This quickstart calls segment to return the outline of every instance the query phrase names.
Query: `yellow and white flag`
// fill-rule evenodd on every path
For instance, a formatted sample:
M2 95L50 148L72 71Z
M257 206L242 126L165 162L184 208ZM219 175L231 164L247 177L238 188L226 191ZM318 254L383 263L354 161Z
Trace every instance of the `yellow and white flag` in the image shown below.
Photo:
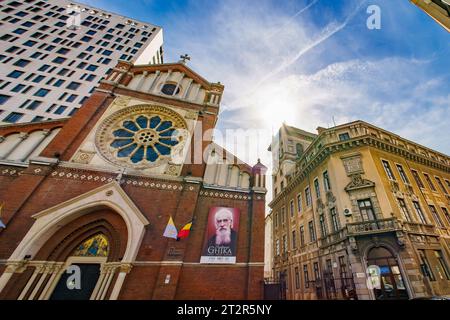
M172 218L171 216L164 232L163 236L168 238L172 238L176 240L178 235L178 232Z

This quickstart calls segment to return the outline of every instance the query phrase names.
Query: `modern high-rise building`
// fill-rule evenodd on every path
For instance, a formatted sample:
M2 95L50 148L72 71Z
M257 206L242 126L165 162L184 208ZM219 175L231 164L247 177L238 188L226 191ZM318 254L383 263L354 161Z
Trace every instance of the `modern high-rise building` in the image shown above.
M32 122L50 119L58 119L71 116L76 112L98 84L100 80L114 68L119 60L130 61L136 65L159 64L163 63L163 33L160 27L86 5L64 0L11 0L0 3L0 26L2 30L0 37L0 123Z
M409 0L425 12L449 32L450 32L450 0Z
M266 223L271 221L273 253L272 262L274 278L278 278L287 299L357 299L366 300L403 299L450 294L450 157L362 121L357 121L326 129L319 127L314 139L297 148L297 153L289 172L280 173L281 168L274 171L273 175L277 182L273 187L278 189L269 205L272 210ZM286 150L291 149L292 159L300 133L307 137L313 136L287 126L283 126L271 147L272 152L279 152L275 159L285 162Z

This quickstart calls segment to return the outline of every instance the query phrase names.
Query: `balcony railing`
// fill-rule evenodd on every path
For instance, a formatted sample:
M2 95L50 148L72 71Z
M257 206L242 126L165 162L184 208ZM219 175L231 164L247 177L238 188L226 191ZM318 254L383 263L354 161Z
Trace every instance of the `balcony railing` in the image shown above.
M397 222L396 218L388 218L390 219L374 220L348 224L347 227L348 235L360 235L378 233L390 232L400 230L400 228Z
M320 247L325 247L335 243L337 243L346 239L347 235L347 230L344 228L337 232L330 234L324 238L320 239Z
M406 222L403 224L406 231L410 233L420 234L429 235L434 235L434 236L438 235L436 228L432 225L428 225L417 223L410 222Z

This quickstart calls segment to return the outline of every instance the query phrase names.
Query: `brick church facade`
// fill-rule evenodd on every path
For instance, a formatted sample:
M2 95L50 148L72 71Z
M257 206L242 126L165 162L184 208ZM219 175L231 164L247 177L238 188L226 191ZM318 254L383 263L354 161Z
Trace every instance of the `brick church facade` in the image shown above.
M132 299L263 299L265 183L265 167L259 163L252 167L240 161L236 157L212 142L211 130L216 126L223 89L223 85L208 82L183 63L143 66L120 62L94 92L75 116L69 119L1 126L0 131L0 202L4 203L1 219L7 228L0 229L0 299L40 300L61 299L127 300ZM211 214L217 207L239 213L233 220L237 237L234 260L201 262ZM189 236L179 241L162 236L171 216L178 230L189 222L194 221ZM82 287L69 288L72 264L79 267Z

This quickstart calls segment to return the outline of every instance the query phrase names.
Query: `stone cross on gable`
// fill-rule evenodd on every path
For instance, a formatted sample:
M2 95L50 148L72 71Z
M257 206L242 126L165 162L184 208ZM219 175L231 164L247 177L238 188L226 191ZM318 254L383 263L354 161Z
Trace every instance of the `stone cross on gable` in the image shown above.
M187 60L190 61L191 59L191 57L187 54L183 55L182 55L179 57L183 60L179 61L185 64Z

